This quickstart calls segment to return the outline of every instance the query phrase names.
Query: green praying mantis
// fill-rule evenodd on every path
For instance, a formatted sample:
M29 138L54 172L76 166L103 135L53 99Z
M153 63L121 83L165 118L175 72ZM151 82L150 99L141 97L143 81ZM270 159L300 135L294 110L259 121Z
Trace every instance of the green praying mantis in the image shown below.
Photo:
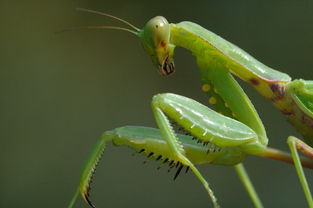
M259 208L263 206L241 162L245 159L247 154L270 158L294 164L307 200L309 207L313 207L313 200L302 167L313 169L313 161L307 158L300 158L298 154L299 150L307 156L313 158L313 150L310 146L313 142L313 81L293 80L286 74L275 70L266 66L238 47L211 32L192 22L169 23L164 17L158 16L153 18L147 22L143 29L139 29L126 21L108 14L96 11L83 9L78 10L97 14L112 18L127 24L133 29L111 26L91 26L68 29L111 29L127 31L135 35L139 38L142 45L161 75L171 75L175 70L173 58L175 46L190 50L195 57L201 73L202 91L209 96L208 100L214 110L192 99L179 95L170 93L158 94L153 97L151 106L158 128L134 126L125 126L104 132L96 144L81 174L80 183L74 196L70 203L69 208L73 206L80 192L85 201L95 208L89 197L90 181L101 155L109 141L118 146L127 146L148 157L177 168L175 179L184 167L193 172L203 185L212 201L214 208L220 207L217 200L209 185L195 166L205 163L234 166L250 196L255 206ZM306 143L292 136L288 137L287 142L291 151L291 155L282 151L267 147L268 139L263 125L253 105L245 93L235 80L233 74L252 86L286 116L287 120L302 134ZM174 130L174 126L179 126L178 130Z

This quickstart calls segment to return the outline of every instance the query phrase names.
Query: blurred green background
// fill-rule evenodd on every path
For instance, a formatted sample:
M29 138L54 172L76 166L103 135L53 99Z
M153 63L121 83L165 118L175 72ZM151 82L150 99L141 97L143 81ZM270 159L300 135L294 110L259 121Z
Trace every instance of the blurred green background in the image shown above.
M66 207L76 188L83 163L100 134L106 130L129 124L136 125L155 126L150 107L151 96L160 92L171 92L187 96L206 103L206 98L200 90L199 73L193 57L188 51L177 48L175 58L177 70L174 76L164 77L159 76L135 36L120 31L80 31L58 34L53 33L63 28L86 25L121 25L103 17L74 11L78 7L104 11L125 19L139 27L143 26L147 20L157 15L163 15L171 22L179 22L185 20L195 22L211 30L246 50L262 62L296 78L313 79L313 0L285 1L250 1L246 0L228 1L150 1L62 0L46 1L32 0L26 1L0 0L0 91L1 97L0 136L1 142L0 149L0 207ZM91 196L97 207L191 207L210 207L211 203L200 183L192 173L181 174L175 183L172 179L175 172L167 173L167 168L156 171L157 163L153 161L143 165L144 157L140 155L132 156L133 151L127 148L119 148L109 145L104 154L94 179ZM307 207L306 203L293 166L266 159L249 156L245 162L246 167L266 207ZM252 207L251 202L232 168L210 165L198 167L212 187L222 207ZM288 135L298 135L269 102L265 100L246 84L242 84L259 112L267 130L271 146L287 150L286 139ZM88 207L80 197L74 207ZM313 184L313 171L306 171L309 182Z

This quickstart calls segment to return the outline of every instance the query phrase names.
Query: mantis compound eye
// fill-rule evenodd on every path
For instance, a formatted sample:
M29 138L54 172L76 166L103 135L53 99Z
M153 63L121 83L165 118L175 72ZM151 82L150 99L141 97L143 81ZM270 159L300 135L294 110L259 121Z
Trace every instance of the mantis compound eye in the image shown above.
M169 75L173 73L174 71L175 73L175 67L173 59L170 63L168 60L169 60L168 57L170 56L166 56L166 57L163 62L161 66L160 64L159 71L159 73L162 75Z

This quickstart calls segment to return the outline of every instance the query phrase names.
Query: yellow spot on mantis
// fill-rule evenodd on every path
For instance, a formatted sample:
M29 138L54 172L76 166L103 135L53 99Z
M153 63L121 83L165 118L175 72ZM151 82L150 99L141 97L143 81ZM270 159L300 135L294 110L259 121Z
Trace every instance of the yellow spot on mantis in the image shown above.
M226 108L229 108L228 104L225 102L224 104Z
M216 88L214 88L214 91L217 95L218 93L218 92Z
M217 101L215 97L214 98L213 96L209 98L209 103L213 105L216 104Z
M206 84L202 85L202 89L201 87L202 91L206 92L210 91L211 87L209 84Z
M236 114L233 112L232 111L232 115L235 119L236 118Z

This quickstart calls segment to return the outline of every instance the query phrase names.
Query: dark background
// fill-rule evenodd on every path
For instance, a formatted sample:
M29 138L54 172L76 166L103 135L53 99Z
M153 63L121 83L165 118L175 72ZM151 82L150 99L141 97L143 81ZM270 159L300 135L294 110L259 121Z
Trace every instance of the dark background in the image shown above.
M200 90L199 71L190 52L177 47L175 59L177 68L175 75L168 77L159 76L135 36L120 31L80 31L58 34L53 32L68 27L87 25L122 25L99 16L74 11L76 7L100 10L123 18L141 28L150 18L161 14L174 23L186 20L195 22L211 30L246 50L262 62L295 78L313 79L313 1L306 0L298 1L279 0L275 1L134 1L90 1L84 0L26 1L0 0L0 124L1 128L0 133L0 207L66 207L78 185L81 168L92 147L103 131L128 124L136 125L155 126L149 103L153 95L162 92L171 92L187 96L205 103L207 99ZM156 171L157 163L152 161L143 166L144 157L140 155L132 156L133 151L127 148L119 148L109 145L104 154L94 179L91 196L98 207L204 207L210 207L211 203L203 187L192 173L182 174L174 183L172 179L174 172L167 174L167 168ZM249 156L245 162L247 168L258 192L266 207L308 207L294 169L291 165L284 164L266 159ZM222 207L253 207L233 168L210 165L204 165L199 168L213 189ZM288 135L298 135L269 102L265 100L246 84L242 83L264 122L270 141L270 146L287 150L286 139ZM80 197L74 207L88 207ZM312 171L306 171L309 182L313 184Z

